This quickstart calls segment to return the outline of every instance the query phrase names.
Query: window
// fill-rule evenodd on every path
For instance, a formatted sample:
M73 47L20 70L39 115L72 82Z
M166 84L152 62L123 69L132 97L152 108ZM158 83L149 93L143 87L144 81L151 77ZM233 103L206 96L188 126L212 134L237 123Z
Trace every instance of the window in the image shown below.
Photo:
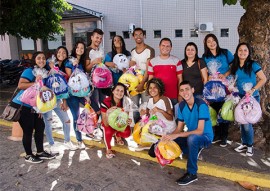
M154 33L154 38L161 38L161 30L155 30Z
M229 29L227 28L223 28L225 29L221 29L221 37L229 37Z
M57 34L55 35L54 36L56 40L48 40L48 49L51 50L57 49L59 46L64 46L66 45L65 40L65 36L64 36Z
M28 38L22 38L21 41L21 50L35 50L34 43L34 41L32 39Z
M88 35L89 31L93 31L96 27L97 29L97 22L95 21L91 22L84 22L76 23L72 23L73 35L72 33L73 43L74 45L78 40L83 41L87 44L89 44L90 40L89 36Z
M114 36L116 36L116 32L110 32L110 39L113 39Z
M191 29L190 32L190 37L198 37L198 31L193 29Z
M123 31L123 38L125 39L129 39L130 38L130 34L129 31Z
M183 30L181 29L176 29L175 32L175 37L183 37Z
M143 30L143 32L146 39L146 30Z

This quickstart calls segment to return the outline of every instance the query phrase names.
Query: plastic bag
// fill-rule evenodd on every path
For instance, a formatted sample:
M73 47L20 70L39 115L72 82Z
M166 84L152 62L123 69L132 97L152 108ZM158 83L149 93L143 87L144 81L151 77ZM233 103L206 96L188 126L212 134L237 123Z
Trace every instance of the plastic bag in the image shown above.
M203 94L204 97L207 101L212 102L220 102L224 100L227 94L227 89L225 85L220 81L209 81L204 85Z
M235 116L235 121L241 124L253 124L257 123L260 119L262 115L262 111L260 105L254 97L246 95L241 99L239 103L236 107L235 109L235 113L234 118Z
M130 69L128 70L119 78L118 82L125 84L128 88L129 92L136 91L136 87L138 86L139 82L139 80L133 72L133 71L134 70Z
M207 63L207 67L209 72L209 74L211 78L211 80L220 80L218 77L219 73L218 70L222 65L219 61L215 60L213 60Z
M129 62L130 60L125 56L127 55L121 54L116 54L113 59L113 64L114 62L117 66L117 69L121 70L122 72L123 70L124 69L128 69L129 67Z
M97 122L98 120L97 115L93 109L91 108L90 104L87 103L84 108L84 109L80 114L77 121L77 129L81 132L88 134L94 133L93 132L94 130L97 126Z
M148 146L152 144L150 143L145 143L141 142L141 135L143 126L144 126L148 123L149 119L150 118L146 115L144 115L140 118L142 118L140 121L136 123L133 129L133 134L132 132L133 139L136 143L141 145Z
M100 47L99 49L95 50L96 49L91 49L89 53L89 58L92 60L94 60L98 58L104 58L104 52L103 48Z
M49 74L48 78L45 79L45 85L52 90L55 94L58 100L59 99L65 99L69 97L68 91L68 87L67 82L64 76L59 72L59 68L57 67L56 67L52 69L51 70Z
M141 137L141 142L144 143L156 143L161 137L164 133L163 129L165 124L156 118L156 116L152 116L147 124L142 128ZM157 133L159 134L150 133L153 132Z
M138 79L139 83L141 83L144 77L144 75L145 71L140 69L136 69L135 72L135 74ZM146 89L146 85L147 85L145 82L143 89L143 91L142 92L138 92L135 88L135 90L130 91L130 95L132 96L136 96L136 95L145 91Z
M87 76L83 71L76 67L72 73L68 81L69 91L71 95L78 97L84 97L88 95L91 89L90 86L89 81Z
M155 145L154 151L157 159L160 165L163 166L170 164L174 161L172 160L168 160L164 158L161 154L159 149L157 145Z
M99 88L108 88L112 86L113 84L113 79L111 71L103 64L98 64L93 71L92 76L92 82L94 86L94 87Z
M20 97L20 101L23 103L27 104L33 107L36 107L36 104L37 96L41 87L39 83L36 82L36 83L25 90Z
M33 108L39 113L45 113L49 111L50 111L56 107L56 102L57 100L55 95L54 92L45 86L42 86L37 96L36 103L36 108Z
M217 112L210 106L209 105L209 109L211 121L212 126L216 126L217 124Z
M106 115L107 113L108 124L114 129L118 131L119 131L123 132L126 128L128 124L127 123L127 122L129 118L128 114L121 108L110 108L109 110L108 108Z
M50 73L44 68L40 68L36 66L35 66L33 70L32 71L32 72L35 77L39 76L43 77L41 78L43 79L48 77L48 73Z
M176 142L172 141L161 141L157 144L158 150L159 148L160 153L163 157L165 159L169 160L173 160L179 157L181 153L181 150L179 146Z
M221 115L222 119L229 121L234 121L234 104L232 100L229 100L225 102L224 103L222 106L221 111Z

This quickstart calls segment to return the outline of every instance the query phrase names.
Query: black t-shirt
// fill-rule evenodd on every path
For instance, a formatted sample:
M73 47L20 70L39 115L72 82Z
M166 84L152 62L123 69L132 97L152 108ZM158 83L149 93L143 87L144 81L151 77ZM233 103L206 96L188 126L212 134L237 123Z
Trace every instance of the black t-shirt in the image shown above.
M199 59L200 65L200 69L199 67L198 61L197 61L190 67L189 68L185 60L182 60L183 74L183 80L189 81L192 86L193 86L195 91L194 93L197 94L202 94L204 86L202 79L201 73L200 70L206 67L206 63L201 59Z

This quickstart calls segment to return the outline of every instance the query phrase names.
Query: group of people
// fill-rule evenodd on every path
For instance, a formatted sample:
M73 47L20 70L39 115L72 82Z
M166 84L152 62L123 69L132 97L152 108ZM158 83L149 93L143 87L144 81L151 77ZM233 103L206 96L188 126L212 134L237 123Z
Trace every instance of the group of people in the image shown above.
M124 40L121 36L116 35L112 40L112 50L103 57L92 59L88 55L99 51L103 36L103 31L97 28L92 32L90 46L86 48L85 44L80 41L76 43L70 55L77 59L74 63L70 62L68 51L65 47L61 46L55 52L58 68L69 77L76 67L91 75L97 64L103 63L111 70L113 77L113 86L107 90L100 88L94 88L90 96L83 98L70 95L69 98L57 101L57 106L53 109L63 123L64 143L70 150L83 149L84 145L81 132L77 130L76 123L80 110L80 105L89 102L96 113L101 119L101 127L106 147L106 158L115 158L110 142L114 136L117 145L124 145L123 138L129 137L132 131L131 122L137 123L143 115L156 116L164 122L166 134L162 136L160 140L174 140L180 147L184 155L187 155L187 173L176 181L180 185L186 185L197 180L197 163L198 153L204 148L208 148L213 142L220 142L220 147L226 147L228 134L229 123L225 120L212 128L208 104L215 109L218 113L224 102L207 103L202 99L204 85L212 78L207 65L212 62L220 63L217 69L218 78L222 80L231 75L237 76L236 83L241 98L247 94L254 96L256 100L260 101L259 90L266 82L266 78L259 64L251 58L251 49L248 43L240 43L237 47L234 55L228 50L220 47L217 37L213 34L206 35L204 42L204 54L199 58L197 45L190 41L185 47L183 60L171 55L172 41L168 38L161 39L159 46L159 55L155 57L155 52L153 48L144 43L145 35L143 29L137 27L133 32L133 37L137 46L129 52L126 48ZM46 159L55 158L54 141L52 135L52 112L41 114L37 113L28 105L23 104L21 115L19 122L23 130L23 144L26 153L25 162L39 163ZM113 61L114 56L121 53L131 58L128 66L144 71L143 78L136 88L138 93L134 96L128 96L127 86L117 81L124 72L114 70L117 66ZM138 108L141 104L146 103L146 108L140 111L133 111L133 118L128 119L126 129L120 132L112 128L108 123L107 110L111 108L124 108L124 97L129 97ZM253 139L254 135L252 124L243 124L241 128L242 144L234 150L240 152L246 152L247 156L253 156ZM22 73L18 86L20 91L11 103L18 107L22 104L19 98L23 91L35 83L39 76L34 76L32 72L33 68L28 68ZM48 63L43 52L35 52L32 59L35 66L49 69L53 67L52 63ZM67 114L68 107L72 113L73 126L77 141L75 146L70 140L70 120ZM44 128L51 150L45 151L43 147L43 138ZM252 89L246 93L243 89L243 83L253 83ZM36 154L33 154L31 147L33 132L37 150ZM155 158L154 143L149 150L149 155ZM95 134L89 134L89 138L98 139ZM184 132L184 126L188 127Z

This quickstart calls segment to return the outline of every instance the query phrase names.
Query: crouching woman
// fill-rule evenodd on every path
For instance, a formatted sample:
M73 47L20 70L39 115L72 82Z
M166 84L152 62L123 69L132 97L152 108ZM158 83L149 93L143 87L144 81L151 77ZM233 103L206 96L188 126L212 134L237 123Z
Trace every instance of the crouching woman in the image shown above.
M116 144L120 145L124 145L122 138L126 138L130 136L131 132L130 126L129 126L132 120L130 119L127 120L127 124L128 124L124 131L118 131L114 129L109 125L108 120L107 114L107 110L111 108L123 108L124 95L125 96L127 96L127 89L125 85L121 83L117 83L112 89L111 95L109 97L105 98L103 102L101 104L102 124L102 128L104 133L104 140L106 148L106 157L109 158L113 158L115 155L111 149L111 145L110 143L113 136L115 135L115 138Z

